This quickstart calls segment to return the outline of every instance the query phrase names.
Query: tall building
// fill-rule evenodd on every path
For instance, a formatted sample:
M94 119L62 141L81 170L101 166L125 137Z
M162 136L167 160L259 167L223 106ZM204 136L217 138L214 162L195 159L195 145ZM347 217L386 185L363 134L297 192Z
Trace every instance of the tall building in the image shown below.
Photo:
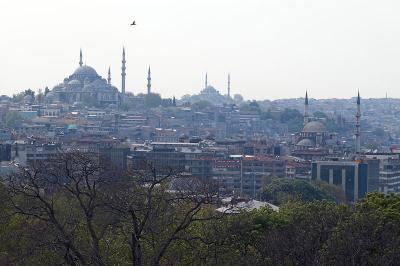
M230 84L231 86L230 77L230 73L228 73L228 82L227 95L228 99L231 99L231 89Z
M121 85L122 101L125 97L125 87L126 71L126 64L125 53L125 49L123 46L122 60L122 64L121 71L122 69L121 75L122 79L121 81Z
M363 197L367 194L368 190L368 164L361 161L317 161L312 163L312 179L326 182L332 185L340 186L342 190L345 194L347 199L354 202Z
M308 96L308 92L306 91L304 106L304 120L303 125L305 126L309 121L309 107Z
M108 72L108 76L107 81L110 86L111 84L111 73L110 68L109 66Z
M360 121L361 117L360 102L360 95L358 91L357 102L357 109L356 118L356 122L355 143L355 153L358 154L360 153L360 148L361 144L360 139Z
M83 59L82 61L83 58L82 53L82 49L80 49L80 57L79 66L82 67L83 63Z
M151 93L151 72L150 65L148 69L147 85L147 94L150 95Z
M394 193L400 193L400 160L398 159L392 158L388 158L384 160L382 160L381 167L379 174L379 191L385 193L385 194Z
M284 177L286 174L286 163L285 161L274 156L251 156L233 155L229 158L223 158L214 160L213 173L213 179L217 181L220 187L235 194L246 195L255 198L257 194L265 185L267 176L280 177Z

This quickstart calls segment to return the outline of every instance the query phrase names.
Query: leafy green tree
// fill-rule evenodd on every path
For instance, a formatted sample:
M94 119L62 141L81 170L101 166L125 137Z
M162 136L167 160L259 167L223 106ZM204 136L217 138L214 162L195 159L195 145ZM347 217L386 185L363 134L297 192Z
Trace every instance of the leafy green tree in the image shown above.
M10 111L6 114L5 121L5 125L10 128L14 128L20 125L23 121L23 117L16 111Z
M169 107L174 106L173 101L173 99L169 98L164 98L166 99L162 99L162 106L165 107Z
M317 112L314 112L313 116L316 118L322 118L326 119L327 117L327 115L323 112L319 111L315 111Z
M23 99L25 95L24 92L19 92L21 93L13 94L12 99L13 102L21 102Z
M24 96L30 95L31 96L33 97L31 98L35 98L35 92L33 90L29 89L28 89L24 91Z
M244 103L240 106L240 110L243 111L249 111L256 112L260 113L261 111L259 104L255 101L251 101L250 103Z
M333 185L323 181L313 180L312 182L311 180L311 185L321 190L328 195L334 199L338 203L344 204L345 203L349 203L344 192L341 187L337 185Z
M289 133L290 132L297 132L301 131L303 124L303 115L298 111L299 110L286 108L281 114L280 117L280 121L288 126Z
M265 187L261 193L261 198L264 200L273 204L279 205L291 201L311 202L314 201L325 200L334 201L334 198L328 194L324 191L314 186L310 183L305 181L293 179L281 178L273 178L269 184Z
M7 265L397 265L400 258L400 195L369 194L353 206L339 205L314 184L303 181L272 178L261 196L281 206L278 212L268 207L228 215L214 211L219 202L214 184L202 183L194 179L187 179L170 170L160 172L149 165L148 169L123 173L111 168L95 154L63 153L47 162L38 161L12 175L4 177L5 185L0 184L0 265Z
M258 252L262 255L263 261L263 265L267 264L274 265L278 264L285 265L314 265L315 258L317 257L321 248L330 238L336 226L348 217L349 209L344 206L338 206L332 202L321 201L304 204L290 204L282 207L277 215L280 217L279 222L275 228L261 232L262 236L260 241L255 242Z
M203 100L201 100L192 105L194 106L194 107L199 109L200 110L205 110L213 106L209 101Z
M233 98L235 103L239 105L240 104L244 101L244 100L243 96L239 94L235 94Z
M159 107L163 102L161 97L160 94L152 93L144 95L145 98L145 105L148 109L149 108ZM141 94L142 95L143 97L143 94Z
M270 112L262 112L261 115L261 120L267 120L269 119L276 120L276 117Z
M393 195L386 196L382 194L370 194L356 205L355 211L349 218L338 225L333 234L321 251L318 260L315 262L320 265L398 265L400 258L400 197Z

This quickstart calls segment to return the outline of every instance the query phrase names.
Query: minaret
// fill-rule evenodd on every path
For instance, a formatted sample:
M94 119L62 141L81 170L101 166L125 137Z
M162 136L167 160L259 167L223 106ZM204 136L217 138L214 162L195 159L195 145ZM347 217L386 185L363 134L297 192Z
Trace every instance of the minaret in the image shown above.
M126 69L125 62L126 64L125 55L125 50L123 46L122 63L122 65L121 70L122 70L121 74L122 78L121 84L122 100L124 100L125 96L125 83L126 73Z
M355 138L356 136L355 150L356 154L359 154L360 152L360 144L361 146L360 139L360 120L361 116L360 101L360 95L358 91L357 101L357 105L356 122L356 127Z
M82 49L80 49L80 57L79 66L82 66L83 64L83 59L82 61L83 58L82 53Z
M231 98L230 91L231 91L230 84L230 73L228 73L228 88L227 91L228 89L228 94L227 95L229 100Z
M308 92L306 91L305 99L304 112L304 122L303 122L305 126L309 121L309 107L308 96Z
M111 73L110 68L109 66L108 72L108 76L107 80L109 85L111 85Z
M151 72L150 65L148 69L147 85L147 94L150 95L151 93Z
M205 88L209 87L208 86L208 79L207 74L206 72L205 81Z

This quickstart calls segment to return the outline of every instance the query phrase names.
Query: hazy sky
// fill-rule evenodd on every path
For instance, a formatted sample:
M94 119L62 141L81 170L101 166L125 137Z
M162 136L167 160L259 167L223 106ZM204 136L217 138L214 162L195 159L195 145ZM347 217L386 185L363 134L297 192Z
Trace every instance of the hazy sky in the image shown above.
M312 98L348 98L354 96L359 88L363 97L384 97L386 90L390 97L400 97L400 1L375 0L162 0L0 0L0 94L11 94L26 88L38 89L47 86L51 88L73 72L78 65L79 49L83 48L84 62L95 68L100 75L106 78L107 68L111 66L113 84L120 88L121 49L125 45L127 56L127 90L136 93L146 91L146 74L148 66L152 68L153 90L165 96L181 96L188 93L197 93L203 88L205 72L208 72L209 83L225 94L227 73L231 73L232 93L240 93L247 99L270 99L294 97L302 97L307 87ZM136 27L129 26L133 19L138 23Z

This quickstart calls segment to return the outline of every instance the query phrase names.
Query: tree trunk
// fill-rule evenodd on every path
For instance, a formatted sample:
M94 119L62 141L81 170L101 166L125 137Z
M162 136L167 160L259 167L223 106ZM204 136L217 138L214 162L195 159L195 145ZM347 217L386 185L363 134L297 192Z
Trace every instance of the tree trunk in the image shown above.
M141 249L140 242L135 233L132 233L131 235L131 239L132 243L131 248L133 262L133 266L140 266L142 265L141 258Z

